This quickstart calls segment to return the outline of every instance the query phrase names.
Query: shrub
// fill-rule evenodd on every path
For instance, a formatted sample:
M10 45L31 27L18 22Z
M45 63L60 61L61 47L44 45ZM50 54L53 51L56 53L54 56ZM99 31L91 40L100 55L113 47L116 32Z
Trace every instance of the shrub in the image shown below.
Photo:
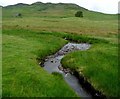
M75 17L83 17L83 12L82 11L78 11L75 13Z

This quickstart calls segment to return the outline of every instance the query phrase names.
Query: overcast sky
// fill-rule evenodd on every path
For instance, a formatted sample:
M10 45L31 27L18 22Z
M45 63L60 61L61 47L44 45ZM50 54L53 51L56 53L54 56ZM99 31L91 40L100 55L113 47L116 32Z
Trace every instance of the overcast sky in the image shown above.
M105 13L114 14L118 13L118 3L120 0L0 0L0 5L4 6L11 5L19 3L25 3L30 4L38 1L46 3L46 2L59 3L59 2L66 3L73 3L77 4L82 7L86 8L90 10L101 12Z

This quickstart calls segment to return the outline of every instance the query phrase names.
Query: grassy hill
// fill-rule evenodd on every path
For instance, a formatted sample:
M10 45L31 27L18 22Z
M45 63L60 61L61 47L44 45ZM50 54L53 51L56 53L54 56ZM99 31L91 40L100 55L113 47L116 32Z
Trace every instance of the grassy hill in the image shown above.
M58 97L62 96L65 97L77 97L76 93L70 88L62 78L62 77L47 73L44 69L39 66L37 59L41 59L48 55L55 53L59 49L68 41L64 40L65 37L72 40L79 42L87 42L92 43L92 47L89 51L83 52L77 52L67 55L62 61L64 65L70 68L76 68L80 70L82 69L84 74L88 79L94 87L98 89L108 96L117 96L117 90L118 85L117 78L117 63L118 54L117 56L118 42L118 28L117 15L106 14L90 11L77 5L73 4L67 4L59 3L57 4L37 2L30 5L21 3L19 4L3 7L3 44L2 42L3 48L3 96L14 97L18 96L23 97L51 97L49 96ZM74 16L77 11L83 11L84 18L79 18ZM15 13L21 13L23 17L15 17Z
M83 11L84 15L85 18L93 20L114 20L116 19L116 15L109 15L101 13L97 13L97 12L90 11L86 9L74 4L70 4L58 3L59 4L45 3L37 2L35 3L34 3L30 5L26 4L22 4L22 3L14 5L8 6L3 8L3 13L4 17L8 16L10 17L14 17L12 16L16 13L22 13L24 17L46 17L44 16L49 17L47 16L51 17L49 16L54 17L74 17L75 12L81 10L79 11Z
M113 36L115 36L117 32L117 15L112 15L106 14L90 11L79 6L74 4L64 4L60 3L56 4L46 3L37 2L30 5L24 4L20 4L9 6L3 8L3 20L5 19L4 23L3 21L4 26L8 26L12 24L12 26L19 26L25 28L27 27L28 29L46 31L54 31L61 32L62 29L62 32L67 32L71 33L84 34L98 36L111 36L110 33ZM84 18L77 18L75 17L75 13L80 10L83 11ZM20 13L22 14L22 18L16 18L15 15L16 13Z

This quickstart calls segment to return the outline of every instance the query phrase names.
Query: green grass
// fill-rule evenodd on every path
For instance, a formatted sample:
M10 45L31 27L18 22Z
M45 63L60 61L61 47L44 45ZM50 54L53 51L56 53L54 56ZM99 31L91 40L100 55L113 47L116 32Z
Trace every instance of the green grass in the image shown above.
M50 53L54 53L58 49L66 43L66 41L58 37L51 36L51 35L46 36L38 34L35 34L35 32L32 32L24 30L3 30L3 80L3 96L18 97L16 96L25 97L44 97L48 96L48 97L52 96L56 97L55 96L59 97L61 96L65 97L69 96L70 97L77 96L73 91L65 82L61 77L50 74L47 73L44 69L39 66L37 61L36 58L38 57L42 58Z
M80 10L81 11L83 11L84 17L86 19L101 21L107 20L111 21L109 20L116 20L117 16L118 15L112 15L106 14L90 11L77 5L73 4L65 4L57 3L59 4L54 4L46 3L48 4L38 3L33 3L35 4L28 5L20 4L12 6L10 6L3 8L3 15L5 18L10 17L8 18L13 18L13 17L16 13L20 13L24 16L22 17L40 17L38 18L43 17L61 18L74 17L75 13Z
M62 60L63 67L68 68L66 67L77 70L80 74L84 75L84 76L95 88L100 90L103 93L108 96L115 97L118 95L118 59L117 50L117 46L115 43L114 45L102 43L97 43L99 44L93 44L91 48L87 51L77 51L72 53L65 56Z
M3 50L3 58L2 62L3 66L3 96L9 96L13 97L14 96L35 97L39 96L43 97L52 96L62 96L66 97L77 96L74 92L66 83L59 74L55 73L51 74L47 73L45 70L38 65L38 59L42 59L46 56L53 54L65 44L68 42L64 38L74 41L79 42L87 42L92 44L91 50L85 51L80 51L69 54L62 60L63 66L68 67L73 69L74 68L82 72L86 78L90 81L93 86L104 93L108 96L117 96L117 84L118 86L117 77L117 65L118 67L117 60L118 56L117 55L117 48L118 42L117 38L118 36L117 31L118 33L117 27L118 29L117 15L111 15L94 12L82 8L75 5L71 5L57 4L58 5L48 4L46 7L44 4L40 6L38 3L30 5L23 5L11 6L3 8L3 44L2 42ZM84 18L78 18L74 17L74 13L79 10L83 10ZM23 17L19 18L14 17L14 13L22 13Z
M112 37L117 35L117 29L118 25L117 24L117 20L108 20L102 21L90 20L83 18L84 19L72 17L64 18L52 18L48 17L44 18L32 17L24 17L22 18L3 18L3 27L10 28L22 28L37 31L41 31L58 32L64 32L80 34L93 36Z
M3 8L3 23L4 27L8 28L15 27L22 27L22 28L36 31L40 31L59 32L66 32L79 34L96 36L109 37L116 36L117 34L117 29L118 25L117 22L118 16L116 15L112 15L99 13L87 10L76 5L64 4L46 4L37 3L33 4L28 6L28 5L11 6ZM82 18L77 18L73 15L79 10L82 10L83 12L84 17ZM17 13L20 13L24 16L21 18L17 18L13 16ZM45 10L42 10L43 9ZM41 11L38 11L39 10Z

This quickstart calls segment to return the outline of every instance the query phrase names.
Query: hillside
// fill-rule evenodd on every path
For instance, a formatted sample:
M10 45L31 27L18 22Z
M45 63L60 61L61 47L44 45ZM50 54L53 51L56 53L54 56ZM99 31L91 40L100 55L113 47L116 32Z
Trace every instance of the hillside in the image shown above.
M16 13L20 13L23 14L24 17L49 17L47 16L52 17L60 17L64 18L69 17L74 17L74 14L78 11L83 11L84 15L85 18L93 20L93 19L96 20L112 20L118 17L115 15L110 15L97 12L91 11L88 10L75 4L65 3L67 4L63 3L56 3L58 4L48 3L37 2L35 3L34 3L30 5L21 3L14 5L7 6L3 8L3 17L13 17Z

